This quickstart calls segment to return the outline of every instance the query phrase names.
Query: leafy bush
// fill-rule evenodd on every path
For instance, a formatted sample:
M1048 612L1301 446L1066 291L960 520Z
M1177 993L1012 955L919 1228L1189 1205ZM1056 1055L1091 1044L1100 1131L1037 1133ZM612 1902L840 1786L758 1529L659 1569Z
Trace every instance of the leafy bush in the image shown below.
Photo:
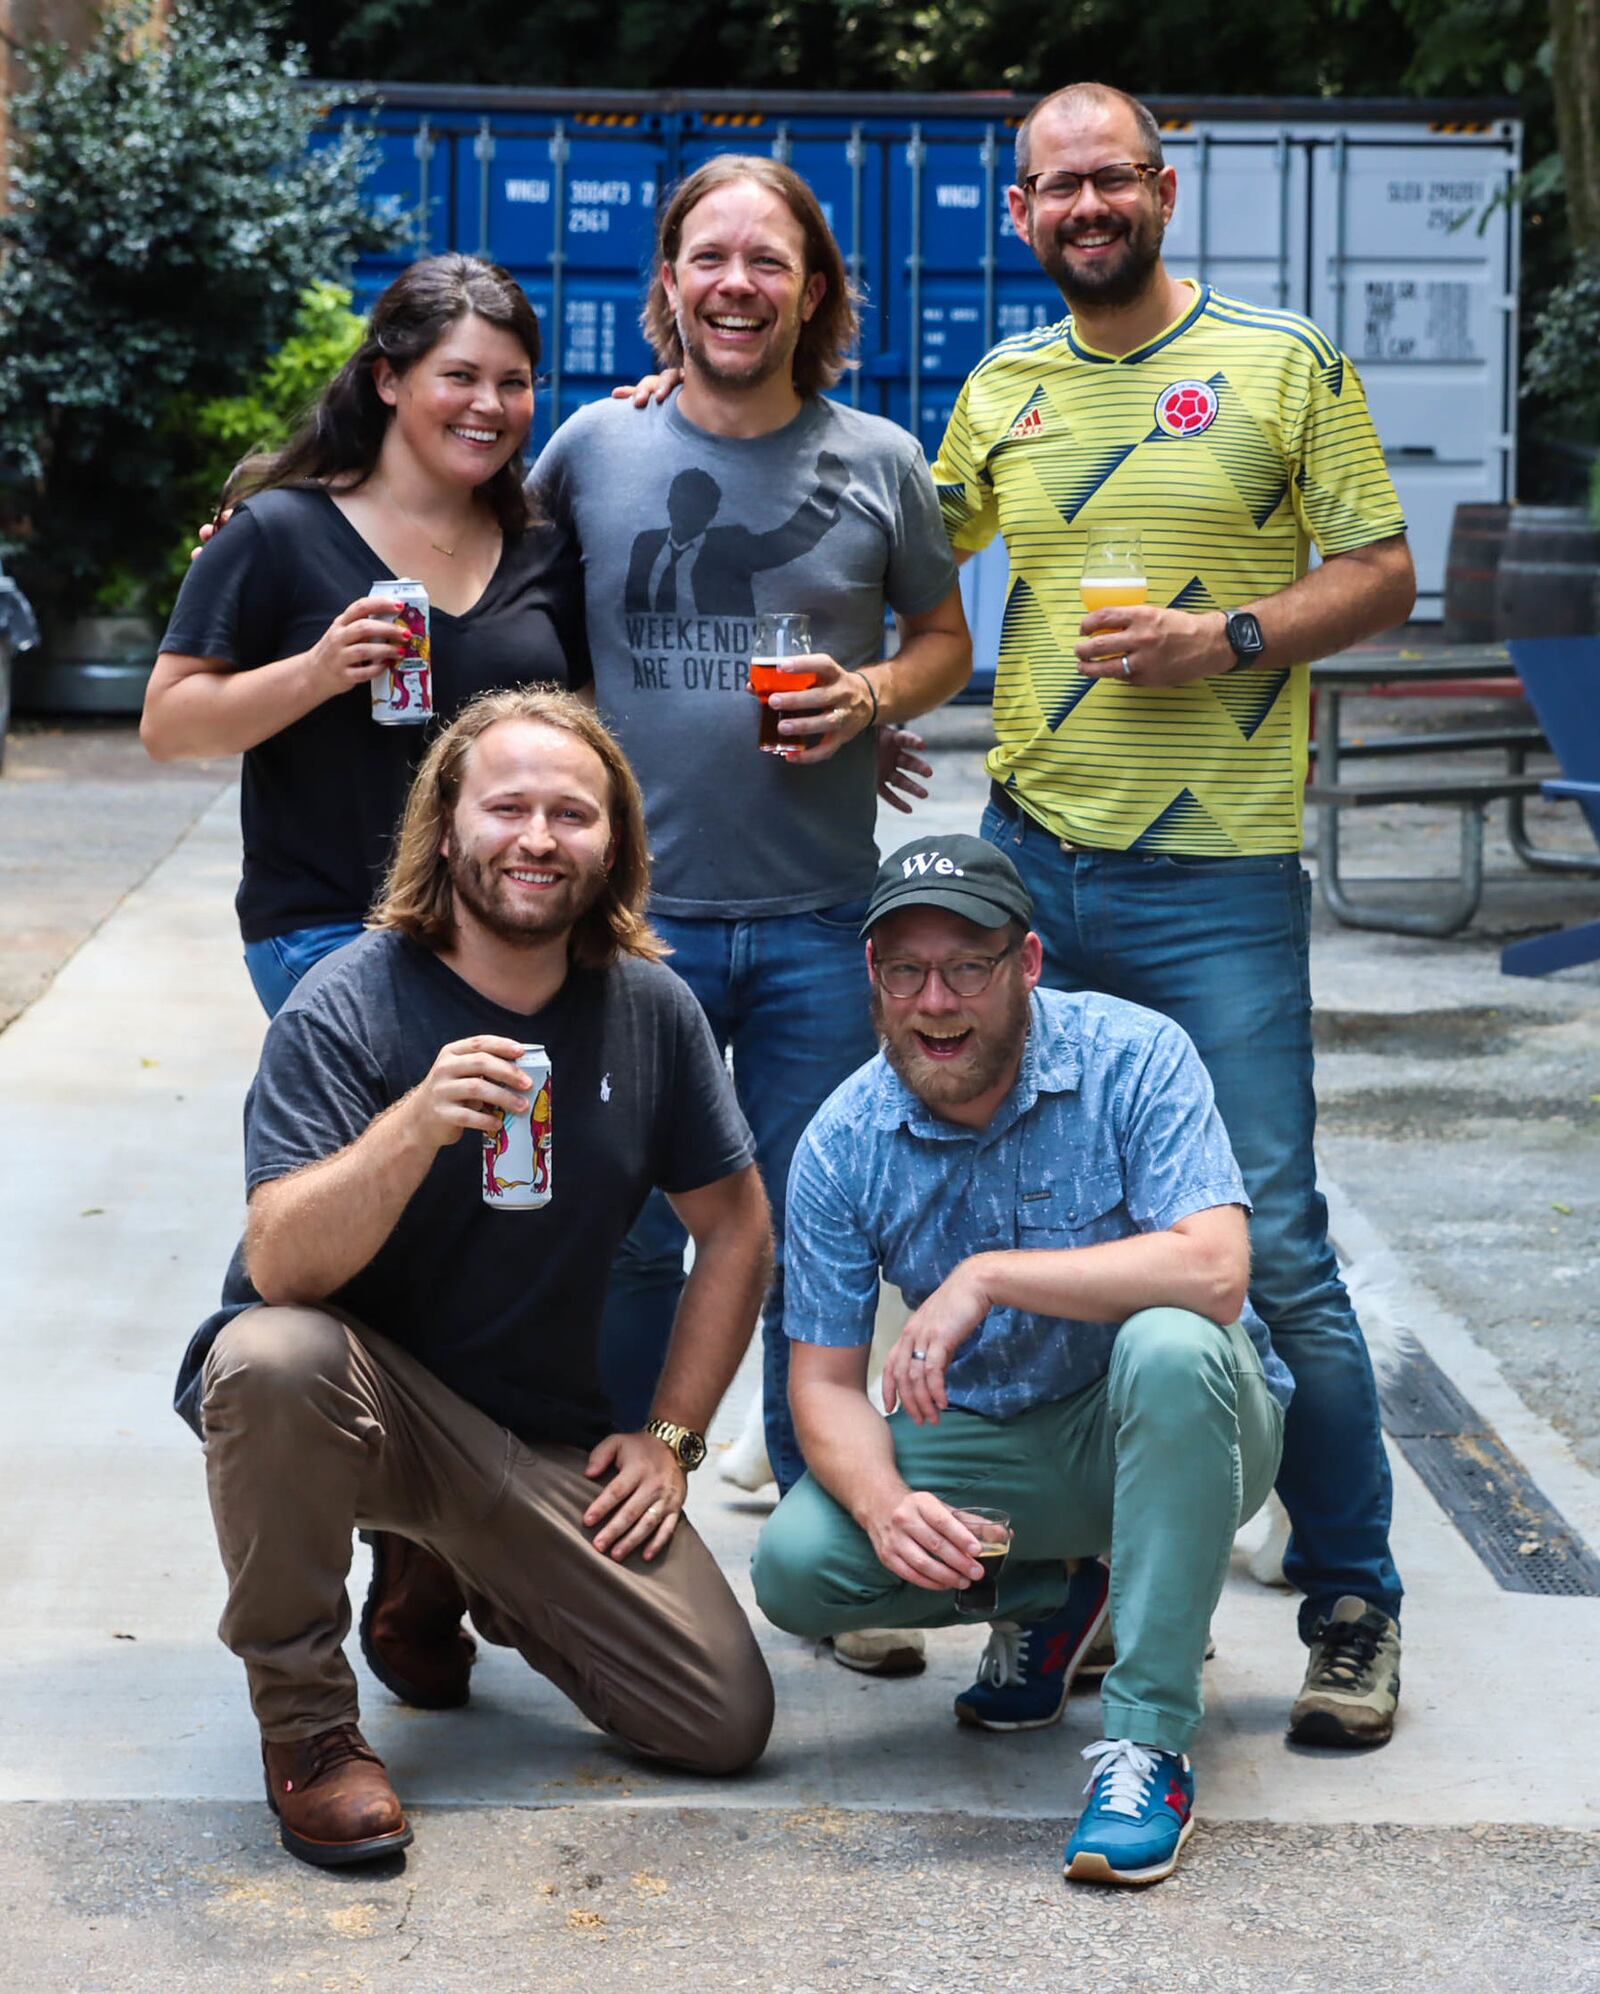
M1590 441L1600 442L1600 254L1578 259L1572 275L1552 290L1535 320L1536 336L1524 369L1524 394L1536 395L1565 410Z
M1545 409L1559 429L1564 489L1557 494L1562 502L1579 502L1580 491L1573 488L1576 475L1584 476L1590 509L1600 522L1600 436L1600 254L1578 257L1571 275L1550 292L1533 319L1534 337L1524 365L1522 394Z
M57 614L81 612L97 596L144 580L155 595L164 558L187 512L194 478L217 450L191 423L196 406L246 390L288 332L307 283L346 272L358 253L393 244L404 225L379 222L361 198L374 142L358 131L319 136L323 107L299 86L300 56L271 54L273 11L238 0L176 0L163 29L155 0L130 0L112 11L81 58L50 44L28 52L34 85L13 107L12 211L0 223L0 533L21 554L16 565L34 599Z
M178 539L169 551L165 567L166 593L174 595L188 567L195 524L213 508L228 476L242 457L281 446L333 375L360 345L365 322L351 310L352 293L344 287L322 279L303 289L288 338L267 360L254 386L237 395L181 399L174 412L186 429L200 460L187 483L187 502Z

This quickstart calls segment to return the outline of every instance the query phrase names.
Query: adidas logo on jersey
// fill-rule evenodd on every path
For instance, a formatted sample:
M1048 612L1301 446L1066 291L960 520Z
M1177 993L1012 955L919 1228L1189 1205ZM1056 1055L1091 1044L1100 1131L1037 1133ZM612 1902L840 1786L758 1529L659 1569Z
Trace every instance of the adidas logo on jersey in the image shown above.
M1007 434L1008 440L1026 440L1043 433L1046 426L1042 409L1037 406L1031 408L1014 422Z

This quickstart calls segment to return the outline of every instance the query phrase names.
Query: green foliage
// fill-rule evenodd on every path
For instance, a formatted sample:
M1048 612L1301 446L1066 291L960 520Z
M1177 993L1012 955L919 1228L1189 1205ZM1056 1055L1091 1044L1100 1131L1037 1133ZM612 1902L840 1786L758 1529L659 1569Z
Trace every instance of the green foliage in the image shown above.
M1569 279L1552 290L1538 318L1536 338L1528 354L1524 371L1524 393L1564 411L1572 425L1588 440L1600 443L1600 254L1580 259Z
M209 398L200 404L195 420L200 440L217 446L205 469L214 488L220 485L239 457L250 451L275 448L286 442L297 422L361 343L365 321L351 309L353 295L347 287L323 280L303 289L288 338L269 358L254 388L242 395Z
M1046 89L1075 78L1097 76L1144 94L1301 95L1483 92L1524 88L1544 35L1543 0L1302 0L1295 6L1239 6L1235 0L1148 0L1133 9L1116 0L1067 0L1046 9L1033 0L531 0L512 10L493 0L361 0L335 9L322 0L292 0L288 19L318 74L340 77L620 88L870 90Z
M297 85L304 66L298 51L274 53L257 9L237 0L177 0L164 33L153 28L154 0L134 0L111 13L82 57L49 45L28 52L35 86L14 105L11 212L0 225L0 533L22 552L17 564L35 598L56 612L76 613L116 575L153 577L182 516L191 478L215 445L196 435L185 416L204 400L246 388L291 325L303 287L314 278L344 273L359 252L394 241L395 226L377 224L360 196L372 141L351 131L330 142L316 136L322 108Z
M179 535L166 556L160 594L170 600L188 567L195 524L213 509L231 471L241 458L283 446L334 374L360 346L365 321L351 310L352 295L348 288L321 279L303 289L289 335L264 364L257 380L244 392L231 396L180 397L169 414L169 425L180 425L198 461L183 482L187 500L180 508Z

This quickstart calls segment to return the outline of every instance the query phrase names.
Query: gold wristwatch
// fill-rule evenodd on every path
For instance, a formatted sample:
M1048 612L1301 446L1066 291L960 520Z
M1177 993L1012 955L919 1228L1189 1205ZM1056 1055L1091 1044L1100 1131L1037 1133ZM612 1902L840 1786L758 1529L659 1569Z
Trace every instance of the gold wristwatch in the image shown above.
M646 1420L643 1430L664 1442L674 1453L679 1463L686 1472L692 1472L704 1461L707 1450L705 1438L701 1433L677 1423L657 1418Z

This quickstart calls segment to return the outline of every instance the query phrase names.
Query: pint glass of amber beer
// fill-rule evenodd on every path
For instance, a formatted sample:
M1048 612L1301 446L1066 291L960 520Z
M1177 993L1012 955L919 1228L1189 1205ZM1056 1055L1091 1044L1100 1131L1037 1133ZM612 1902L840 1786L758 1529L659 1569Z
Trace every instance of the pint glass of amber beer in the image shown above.
M809 689L819 683L816 673L783 668L788 661L808 656L812 650L809 616L803 613L786 612L760 614L756 619L750 670L750 686L760 699L758 744L761 750L787 759L797 753L805 743L786 739L778 731L780 713L768 704L772 692Z

